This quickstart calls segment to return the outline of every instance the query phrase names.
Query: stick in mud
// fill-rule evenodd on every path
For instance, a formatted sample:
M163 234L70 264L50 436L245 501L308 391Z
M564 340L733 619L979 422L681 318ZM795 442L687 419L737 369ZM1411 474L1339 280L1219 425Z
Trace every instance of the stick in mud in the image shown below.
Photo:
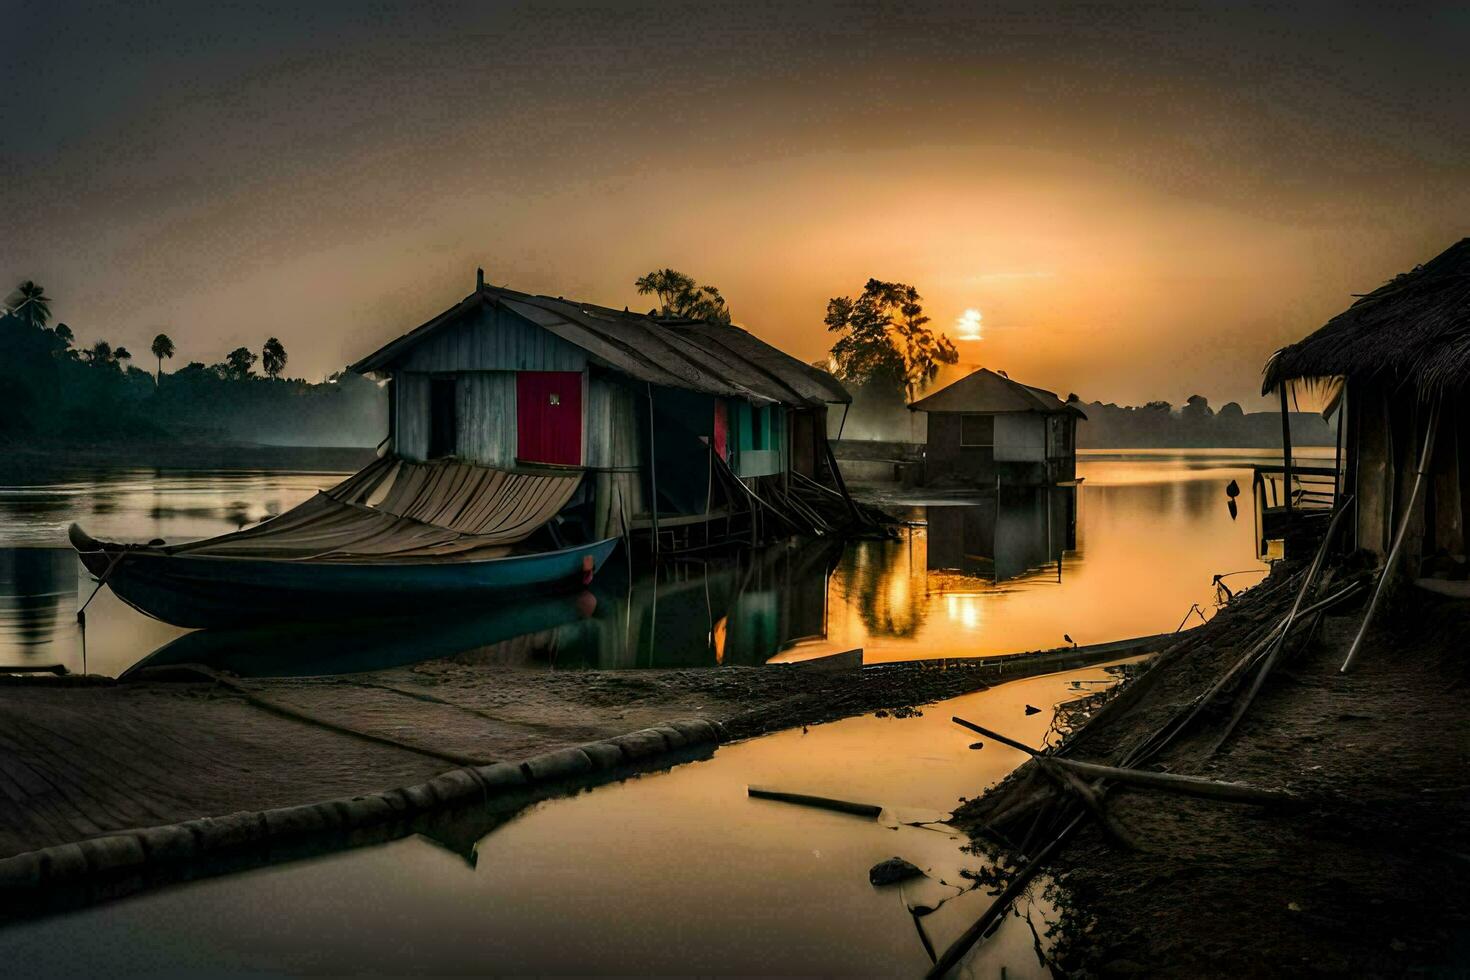
M802 794L748 787L748 796L754 798L774 800L836 811L859 816L876 818L882 813L882 807L877 805Z

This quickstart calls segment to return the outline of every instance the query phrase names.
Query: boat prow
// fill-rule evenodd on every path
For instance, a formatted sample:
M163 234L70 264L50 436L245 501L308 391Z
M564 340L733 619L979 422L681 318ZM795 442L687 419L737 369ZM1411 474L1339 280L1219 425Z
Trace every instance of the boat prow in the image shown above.
M80 554L103 551L103 547L101 543L87 534L78 523L73 522L69 527L67 533L69 542L73 548Z

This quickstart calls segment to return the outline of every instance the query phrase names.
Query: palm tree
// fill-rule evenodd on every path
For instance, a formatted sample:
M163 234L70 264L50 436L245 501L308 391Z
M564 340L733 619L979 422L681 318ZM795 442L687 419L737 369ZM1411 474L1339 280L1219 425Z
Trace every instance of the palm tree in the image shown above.
M66 323L58 323L54 330L55 335L64 343L66 347L71 347L75 339L73 332Z
M113 352L113 358L117 363L120 369L126 371L127 366L124 362L130 360L132 355L125 347L119 346Z
M166 334L160 333L153 339L150 350L153 355L158 359L158 372L156 378L156 385L161 385L161 361L166 358L171 359L175 352L175 346L172 340Z
M32 327L44 327L50 318L51 312L49 308L50 297L45 296L43 287L31 280L24 280L17 287L7 301L13 312L19 312L24 308L27 313L28 321Z
M282 343L276 337L270 337L264 345L261 354L261 363L266 374L273 380L277 379L287 363L288 356Z
M88 351L84 352L84 356L92 365L104 365L112 362L114 355L113 347L105 340L97 340Z

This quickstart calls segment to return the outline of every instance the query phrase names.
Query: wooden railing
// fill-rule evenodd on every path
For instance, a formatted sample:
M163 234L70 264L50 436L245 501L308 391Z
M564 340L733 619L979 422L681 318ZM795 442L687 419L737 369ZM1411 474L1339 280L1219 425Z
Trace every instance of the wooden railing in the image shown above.
M1253 467L1252 489L1257 535L1258 557L1266 557L1271 551L1270 541L1283 541L1291 534L1294 525L1304 530L1324 520L1336 503L1337 473L1333 467L1305 467L1294 464L1289 469L1284 465L1257 465Z
M1283 465L1257 465L1253 467L1253 491L1261 512L1299 510L1310 511L1331 510L1336 499L1337 471L1332 467L1309 467L1293 464L1290 469L1290 480L1288 484L1287 467Z

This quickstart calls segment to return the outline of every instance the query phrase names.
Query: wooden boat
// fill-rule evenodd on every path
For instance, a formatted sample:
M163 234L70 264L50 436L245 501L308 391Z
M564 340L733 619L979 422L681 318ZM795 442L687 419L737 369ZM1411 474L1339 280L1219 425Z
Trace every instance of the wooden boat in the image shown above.
M581 473L516 473L453 462L410 463L390 458L378 461L341 484L256 527L197 542L142 545L97 541L73 523L68 536L85 567L126 603L148 615L179 626L206 628L409 613L435 608L478 606L585 587L617 546L618 537L568 545L556 522L581 482Z

